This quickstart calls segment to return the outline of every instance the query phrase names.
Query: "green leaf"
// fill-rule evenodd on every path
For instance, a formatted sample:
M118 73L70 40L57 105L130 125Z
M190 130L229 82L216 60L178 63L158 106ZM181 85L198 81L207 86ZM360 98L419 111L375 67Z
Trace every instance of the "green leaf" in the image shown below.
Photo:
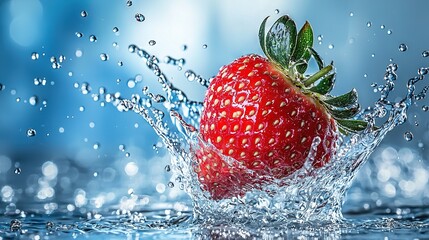
M292 60L295 61L299 61L297 60L303 59L306 61L310 60L311 54L308 52L308 48L311 48L313 45L313 31L308 21L306 21L306 22L298 33L296 46L292 56Z
M267 53L266 46L266 38L265 29L266 21L268 20L269 16L267 16L263 21L260 26L259 31L259 35L258 33L259 38L259 42L262 49L264 53L267 57L269 57Z
M319 68L319 70L323 68L324 64L322 59L318 53L311 47L309 48L308 49L308 50L311 55L315 60Z
M335 97L324 100L323 102L332 106L339 107L346 107L357 103L358 99L358 95L356 90L354 89L351 90L351 91L345 94Z
M342 127L350 131L356 132L360 131L365 130L368 124L367 122L362 120L344 119L336 119L337 123Z
M265 46L268 57L286 69L288 69L291 58L293 52L295 48L297 36L297 32L295 22L286 15L279 18L273 25L268 32L266 37Z
M326 106L327 110L331 113L332 116L337 119L348 119L354 117L360 110L360 106L359 104L355 104L357 105L350 108L340 109L334 109L328 106Z
M322 95L324 95L330 92L332 89L335 83L335 73L332 73L321 80L318 85L315 86L309 89L311 92L318 93Z

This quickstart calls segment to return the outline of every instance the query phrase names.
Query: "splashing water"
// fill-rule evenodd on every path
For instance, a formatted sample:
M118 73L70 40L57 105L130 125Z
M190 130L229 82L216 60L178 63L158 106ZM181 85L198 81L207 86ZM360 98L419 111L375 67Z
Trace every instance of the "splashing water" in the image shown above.
M257 189L253 186L247 186L245 195L217 201L212 200L209 193L203 190L194 169L196 162L194 153L201 145L216 151L208 143L204 143L198 136L199 120L202 110L202 102L189 100L185 93L173 85L162 71L159 59L135 45L129 45L129 52L138 55L143 61L146 67L153 72L162 88L164 94L153 94L148 87L143 87L142 94L135 94L129 99L117 97L113 94L104 93L105 101L111 103L121 112L133 111L141 116L153 129L162 140L172 157L168 170L173 170L175 182L168 183L168 187L177 185L188 193L194 204L193 212L194 222L205 223L223 222L228 223L270 224L274 222L278 222L291 225L304 222L323 223L340 223L344 222L341 209L345 193L357 173L369 156L380 143L388 132L407 120L407 109L416 102L425 98L428 86L424 87L421 92L417 93L414 86L422 80L428 72L428 68L420 68L417 76L409 79L407 86L407 94L402 100L393 102L388 99L390 94L394 89L398 67L395 63L388 64L384 77L384 84L373 84L380 96L373 106L362 111L358 116L368 121L368 128L361 133L350 136L343 136L338 142L338 148L335 156L330 162L321 168L313 168L311 163L315 160L313 156L320 142L319 138L313 139L312 149L303 168L291 175L279 180L272 179L268 176L264 176L267 180L260 184ZM191 70L186 70L185 77L190 81L195 81L203 86L207 87L211 81L196 74ZM240 167L235 160L225 156L222 160L233 169ZM251 176L257 177L251 170L242 169ZM172 59L167 59L164 63L171 64ZM404 137L410 140L410 135Z

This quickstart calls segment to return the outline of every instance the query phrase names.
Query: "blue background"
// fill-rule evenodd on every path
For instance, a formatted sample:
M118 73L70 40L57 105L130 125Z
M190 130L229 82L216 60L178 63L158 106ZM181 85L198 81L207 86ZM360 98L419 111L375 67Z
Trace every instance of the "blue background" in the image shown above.
M155 76L146 69L142 60L128 51L129 44L136 44L162 60L166 55L187 60L180 72L176 66L162 65L163 69L173 82L193 99L203 100L204 88L186 80L184 71L190 69L206 78L213 77L221 66L245 54L262 52L259 47L257 33L260 23L266 16L272 15L271 21L284 14L289 14L300 27L307 19L312 24L315 35L315 48L326 61L333 60L337 69L337 85L332 93L339 94L354 88L358 89L362 106L371 106L379 96L370 85L374 82L381 83L387 65L393 61L399 65L399 76L393 101L404 95L406 81L417 74L417 69L428 65L429 59L422 57L422 52L429 49L428 10L429 4L425 1L313 1L309 0L201 1L194 0L170 1L133 1L132 6L127 6L126 1L79 0L69 1L39 0L1 0L0 5L0 141L0 209L14 204L19 208L27 208L33 203L55 203L59 206L97 208L124 203L131 192L138 194L142 203L187 201L187 197L177 186L171 189L166 186L172 174L163 169L169 161L169 156L154 132L142 118L132 113L120 113L111 105L100 100L94 102L92 94L97 94L101 86L111 93L119 92L128 99L133 93L140 93L143 85L159 91ZM427 113L421 110L423 101L409 115L409 121L391 132L361 171L349 193L347 206L361 208L376 205L428 204L429 198L428 182L429 172L426 146L429 140ZM58 61L61 55L66 56L59 69L54 69L50 60L54 56ZM92 89L89 94L82 94L80 85L88 82ZM409 130L415 135L413 141L406 141L402 135ZM142 12L146 21L137 22L134 15ZM34 78L46 79L46 84L34 85ZM127 85L130 80L141 79L134 88ZM35 137L27 137L27 129L36 129ZM397 49L402 42L409 48L404 53ZM109 54L108 62L100 59L101 53ZM37 104L31 105L29 98L37 96ZM90 42L90 35L96 36L97 42ZM32 60L32 53L38 53L38 59ZM155 40L157 44L150 46L149 40ZM86 17L81 16L82 11L88 12ZM116 34L113 30L114 26L120 29ZM76 32L82 33L84 37L77 37Z

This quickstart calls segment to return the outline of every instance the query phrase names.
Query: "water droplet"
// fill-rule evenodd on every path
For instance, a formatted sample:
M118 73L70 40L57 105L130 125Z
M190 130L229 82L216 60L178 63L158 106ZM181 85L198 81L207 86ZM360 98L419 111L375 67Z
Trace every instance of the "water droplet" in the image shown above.
M372 22L368 21L366 25L367 27L371 27L372 26Z
M275 11L275 14L279 14L280 10L279 12L279 9L275 9L274 13Z
M411 141L413 138L413 134L410 132L408 131L404 133L404 139L407 141Z
M87 17L88 15L88 13L84 10L82 11L81 12L81 16L83 17Z
M90 87L89 83L85 82L84 81L81 85L80 89L82 94L86 95L87 94L91 92L92 88Z
M334 45L333 44L329 44L328 47L330 49L334 49Z
M36 136L36 130L35 129L31 129L31 128L27 130L27 137L32 137Z
M428 57L429 55L429 51L427 50L426 50L422 52L422 56L424 57Z
M126 3L128 7L132 6L133 3L132 0L128 0L127 3Z
M119 28L117 27L115 27L111 30L115 33L118 33L119 32Z
M170 181L170 183L169 181L167 185L169 188L173 188L174 187L174 183Z
M34 78L34 85L38 86L39 85L45 86L47 81L46 80L45 78L41 79L43 78Z
M207 49L208 45L207 47L207 44L203 44L202 47L203 49Z
M40 59L39 58L39 54L37 52L33 52L31 55L31 59L34 60Z
M419 148L423 148L424 146L425 145L421 142L419 142L418 145Z
M429 106L425 105L423 105L422 108L422 110L426 112L429 111Z
M48 231L49 229L49 231L54 229L54 223L50 221L48 221L45 226Z
M83 51L78 49L77 51L76 49L75 56L79 58L83 56Z
M83 34L79 32L76 32L75 35L79 38L83 37Z
M145 16L144 15L140 13L136 13L135 15L135 19L139 22L141 22L145 21Z
M61 63L66 60L66 57L64 55L60 55L58 59L59 62Z
M29 104L33 106L35 106L37 104L38 100L37 96L33 96L29 98Z
M172 171L171 170L171 166L170 165L166 165L165 167L165 171L168 172Z
M156 41L154 40L150 40L149 43L150 46L154 46L156 43Z
M401 43L398 48L399 50L399 51L403 52L407 51L408 48L406 44L402 43Z
M126 148L127 147L123 144L120 144L119 147L118 147L121 152L124 152Z
M108 54L104 53L101 53L100 55L100 59L103 61L107 61L109 58Z
M387 32L388 35L391 35L392 34L392 30L390 28Z
M19 175L20 173L21 175L21 168L17 167L19 168L15 168L14 173Z
M20 230L22 226L21 220L20 222L18 219L13 219L15 220L11 220L10 225L10 231L15 232Z
M93 149L96 150L100 148L100 144L99 143L95 143L93 146Z
M136 84L134 80L135 79L130 79L129 81L128 79L127 86L130 88L134 88Z
M91 43L92 42L97 42L97 39L95 35L90 35L89 39Z

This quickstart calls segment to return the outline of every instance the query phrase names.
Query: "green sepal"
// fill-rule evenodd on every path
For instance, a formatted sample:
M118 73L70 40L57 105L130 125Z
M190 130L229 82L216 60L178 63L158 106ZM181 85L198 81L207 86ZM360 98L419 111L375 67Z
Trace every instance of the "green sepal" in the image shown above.
M351 90L351 91L345 94L335 97L324 100L322 101L325 103L335 107L347 107L356 103L357 103L358 99L358 95L356 90L354 89Z
M309 91L323 95L327 94L328 93L332 90L335 83L335 73L332 73L324 78L315 86L309 89Z
M267 52L266 47L266 41L265 26L267 21L269 17L268 15L263 21L260 26L259 31L259 35L258 33L259 38L259 42L262 49L265 55L269 58L270 58ZM270 60L272 60L271 58Z
M268 32L265 41L265 45L267 57L268 57L281 66L285 69L288 69L292 54L295 48L297 36L296 23L286 15L279 18L273 25Z
M311 47L309 48L308 49L308 50L311 55L315 60L319 68L319 70L323 68L324 66L323 60L322 59L318 53Z
M358 132L366 129L368 124L367 122L362 120L346 119L336 119L336 120L340 127L344 128L350 132Z
M350 108L340 109L335 109L331 107L327 106L326 107L328 111L334 118L339 119L348 119L354 117L360 110L360 106L361 105L357 104L356 105Z
M294 52L292 56L292 61L305 60L307 63L311 56L311 53L307 50L313 46L313 31L308 21L306 21L306 22L300 30L297 37L297 41ZM301 65L297 66L297 71L302 74L306 71L308 65Z

